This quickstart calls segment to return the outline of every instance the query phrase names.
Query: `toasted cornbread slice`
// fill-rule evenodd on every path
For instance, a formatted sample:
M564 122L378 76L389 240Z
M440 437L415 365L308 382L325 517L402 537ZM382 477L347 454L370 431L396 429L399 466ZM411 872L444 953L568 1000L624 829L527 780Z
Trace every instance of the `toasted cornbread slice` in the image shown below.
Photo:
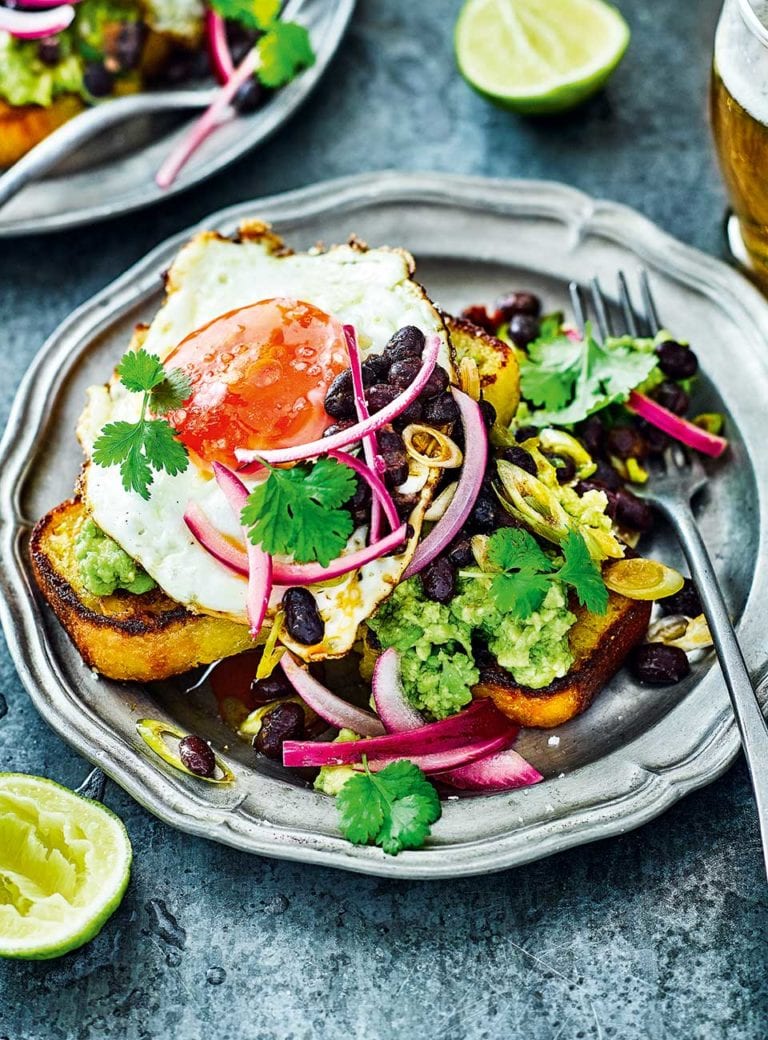
M34 574L43 593L88 666L109 678L128 681L154 681L184 672L196 666L238 653L253 646L247 626L214 617L193 614L157 589L141 595L120 592L104 597L94 596L83 586L75 553L75 538L87 514L81 501L74 499L60 504L39 521L32 534L29 550Z
M483 395L495 408L499 425L508 426L516 412L520 397L519 365L514 350L506 343L465 319L442 314L456 354L457 364L464 356L469 356L477 363Z
M482 670L480 684L472 690L476 697L491 697L498 708L519 725L525 727L553 728L586 711L596 695L621 666L627 655L644 637L650 620L651 603L630 600L611 591L607 613L603 616L591 614L579 606L572 608L578 619L568 635L574 662L567 675L538 690L517 686L508 671L496 666Z

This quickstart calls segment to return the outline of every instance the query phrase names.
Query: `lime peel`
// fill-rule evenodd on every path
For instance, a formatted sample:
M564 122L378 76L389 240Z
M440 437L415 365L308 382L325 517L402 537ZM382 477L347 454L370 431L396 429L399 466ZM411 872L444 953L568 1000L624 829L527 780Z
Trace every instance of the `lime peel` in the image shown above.
M496 103L522 114L551 114L564 111L584 101L601 87L622 59L630 39L629 28L618 10L602 0L467 0L458 18L455 33L456 58L461 74L473 88Z
M0 773L0 957L41 960L56 957L79 947L94 937L119 905L129 880L132 857L131 845L123 823L108 809L44 778L14 773Z

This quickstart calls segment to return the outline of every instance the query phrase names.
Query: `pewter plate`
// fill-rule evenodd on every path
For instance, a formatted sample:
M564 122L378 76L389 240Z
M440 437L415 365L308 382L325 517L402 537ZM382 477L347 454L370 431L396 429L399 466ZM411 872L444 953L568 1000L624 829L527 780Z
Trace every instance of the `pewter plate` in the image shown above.
M20 674L38 710L57 732L161 819L181 829L256 853L390 877L435 878L484 873L527 862L585 842L623 832L653 818L684 794L719 777L737 754L738 740L724 684L710 657L698 663L687 681L672 688L640 689L624 672L602 692L590 710L555 733L527 731L519 747L545 774L547 781L526 791L448 801L427 848L388 859L379 849L349 846L336 829L334 804L273 764L261 762L217 720L208 690L185 696L182 682L143 687L119 685L92 675L35 592L26 555L30 527L41 514L69 495L81 461L73 430L87 384L103 380L125 348L134 322L149 319L161 300L161 275L189 231L161 246L75 313L45 344L20 388L0 451L0 542L3 625ZM725 410L732 447L726 462L712 466L710 488L700 505L701 523L739 628L747 659L762 689L768 676L764 612L768 589L768 454L765 450L765 402L768 398L768 305L744 280L722 264L682 245L630 210L555 184L385 173L345 179L231 208L208 218L204 225L230 234L244 217L267 218L298 248L342 240L353 231L372 244L403 244L417 257L418 274L435 300L450 311L516 286L541 292L550 307L567 307L567 282L597 274L610 285L616 270L648 269L664 321L694 344L706 374L698 391L701 410ZM143 716L167 719L207 736L237 774L232 789L215 788L175 772L154 758L135 734L135 721ZM662 529L649 550L676 563L676 548Z
M194 154L171 187L163 192L154 182L157 170L199 112L187 116L134 120L109 132L109 141L101 139L83 148L77 156L70 159L57 173L28 186L0 210L0 237L46 232L83 225L132 211L182 192L219 171L268 138L291 117L316 86L338 48L354 8L355 0L289 0L284 16L300 21L309 30L316 56L315 64L291 83L277 92L271 100L255 113L240 116L219 127Z

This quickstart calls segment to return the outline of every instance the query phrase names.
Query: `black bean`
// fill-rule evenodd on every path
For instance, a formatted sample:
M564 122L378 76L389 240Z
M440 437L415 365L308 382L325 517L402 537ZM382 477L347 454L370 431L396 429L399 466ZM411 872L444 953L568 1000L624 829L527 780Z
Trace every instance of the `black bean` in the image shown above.
M586 419L579 430L579 436L590 455L596 458L603 454L605 446L606 436L606 430L602 422L597 415L593 415Z
M148 30L142 21L134 21L121 24L112 45L109 49L109 55L115 58L121 70L126 71L136 68L139 64L141 58L142 50Z
M410 356L393 363L389 371L388 380L391 384L401 389L405 389L411 385L414 381L421 368L421 362L417 357Z
M326 412L333 418L340 420L355 420L357 416L353 395L351 394L338 393L332 394L330 388L324 402Z
M392 496L399 516L404 520L408 518L419 501L419 494L415 492L405 494L401 494L395 491Z
M421 571L421 582L424 595L431 600L444 604L449 602L454 596L456 591L456 575L453 565L444 557L439 557Z
M389 489L398 487L403 484L408 477L409 471L409 465L408 456L404 450L400 451L392 451L382 452L381 456L384 464L383 478Z
M615 492L616 504L616 519L619 524L632 530L642 532L649 531L653 525L653 512L649 505L624 487Z
M369 485L359 477L356 477L356 489L354 494L345 506L350 512L356 526L360 526L367 522L370 513L371 493Z
M552 456L550 460L556 469L556 476L559 484L564 484L568 483L574 479L576 472L576 466L573 460L567 456Z
M83 78L84 85L87 91L94 97L101 97L110 94L113 86L114 78L112 74L106 69L104 65L98 62L89 62L86 66Z
M492 403L483 398L479 403L479 405L483 420L486 429L490 429L495 424L497 416L496 410Z
M526 347L539 336L540 326L538 319L530 315L524 314L517 314L513 316L508 325L508 335L515 345L521 349Z
M295 641L305 645L314 645L323 639L325 631L325 624L320 614L314 597L308 589L301 587L289 587L282 597L282 603L285 613L285 623L288 633Z
M398 388L385 384L376 384L367 389L366 394L366 399L370 413L376 413L389 404L402 392Z
M326 428L323 432L323 437L330 437L349 428L355 424L355 420L342 420Z
M406 357L421 357L425 343L424 334L416 326L405 326L400 329L391 337L386 346L385 353L391 364Z
M610 463L599 458L596 462L596 469L589 479L607 489L614 491L618 491L622 486L621 477Z
M253 112L263 105L266 99L266 94L263 86L255 76L249 76L237 90L231 103L237 112L245 114Z
M690 578L686 578L682 589L673 595L659 601L660 608L665 615L683 615L690 618L698 617L702 612L702 606L698 592L694 583Z
M250 686L250 692L257 704L264 704L290 696L294 693L293 688L285 677L282 669L278 668L266 679L254 679Z
M496 322L494 316L489 315L487 308L481 305L472 305L463 309L461 316L466 320L492 334L496 333L499 323Z
M418 423L424 418L425 403L419 397L408 405L400 414L395 421L399 429L402 430L411 423Z
M501 458L521 468L533 476L537 476L538 471L535 461L528 451L518 446L510 446L502 450L500 454Z
M670 439L664 432L644 420L636 419L636 425L647 445L648 453L652 455L662 454L670 444Z
M61 51L60 42L57 36L48 36L39 40L37 44L37 57L43 64L49 67L53 67L57 65L61 58Z
M390 424L386 424L377 431L377 436L379 447L381 452L405 452L404 442L400 434L394 430Z
M368 387L380 382L388 382L391 360L382 354L369 356L362 364L361 368L363 383L364 387Z
M615 426L608 432L606 443L608 453L624 460L629 458L642 459L647 455L647 444L638 430L633 426Z
M630 660L630 669L634 677L643 684L662 685L678 683L690 673L690 666L687 656L683 650L677 647L668 646L662 643L649 643L639 647L634 651Z
M532 293L523 291L509 293L497 299L496 304L497 315L501 315L499 324L510 321L513 316L519 314L529 315L538 318L541 313L541 302L538 296Z
M688 395L678 384L670 380L666 380L657 387L653 393L655 400L663 407L677 415L682 416L687 412L690 402Z
M181 739L178 746L179 757L186 768L197 775L205 777L214 777L216 766L215 756L209 745L200 737L196 735L190 735Z
M447 557L452 566L459 568L469 567L474 565L475 561L470 539L462 539L452 544L447 553Z
M447 373L441 366L436 365L429 377L421 393L422 398L431 399L445 392L449 384L449 378Z
M459 415L458 407L450 393L445 393L427 402L424 411L424 422L434 425L442 425L454 422L458 419Z
M501 508L493 492L481 489L468 519L467 526L471 533L491 534L498 525Z
M263 717L261 729L254 739L253 744L254 748L270 758L278 760L282 758L282 747L285 740L301 738L304 734L305 724L305 713L301 705L291 701L278 705Z
M522 426L517 429L515 433L515 440L519 443L532 438L539 436L539 428L532 426Z
M698 370L698 360L696 354L689 348L673 340L669 340L660 344L657 348L658 361L659 367L664 374L676 380L692 378Z

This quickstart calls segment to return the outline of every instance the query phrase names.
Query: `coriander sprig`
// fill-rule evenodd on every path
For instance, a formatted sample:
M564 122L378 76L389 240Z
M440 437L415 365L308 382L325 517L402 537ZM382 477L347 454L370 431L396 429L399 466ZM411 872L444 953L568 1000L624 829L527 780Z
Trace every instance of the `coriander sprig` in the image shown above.
M129 391L144 394L138 422L116 421L105 425L94 445L92 457L94 463L103 467L119 465L124 489L138 493L145 500L149 500L154 470L174 475L185 471L189 463L187 449L177 438L176 431L163 416L183 405L190 395L191 387L187 376L179 369L166 370L159 357L141 349L126 352L116 370L120 381Z
M369 769L367 758L362 758L365 772L348 779L337 796L337 805L340 815L340 828L347 839L356 844L378 844L387 854L396 855L404 849L420 848L430 833L431 825L441 817L441 806L437 792L418 767L408 760L394 761L375 774Z
M491 564L499 570L491 579L490 592L499 610L524 620L540 609L553 582L561 582L573 588L581 605L592 613L605 614L608 604L608 593L599 568L590 556L584 537L576 531L570 531L560 547L564 560L561 566L547 555L529 532L521 529L504 528L494 533L488 540L488 558Z
M241 521L252 543L259 544L268 554L290 554L297 563L319 562L324 567L340 555L353 531L353 521L350 513L341 507L354 495L357 483L353 469L325 456L312 465L297 465L288 469L269 468L269 476L251 491L241 515Z
M307 29L298 23L282 21L279 16L281 5L280 0L211 0L212 8L225 19L238 22L246 28L261 33L256 45L259 56L259 63L255 74L262 84L269 88L278 88L285 85L295 78L300 72L314 64L315 56Z

